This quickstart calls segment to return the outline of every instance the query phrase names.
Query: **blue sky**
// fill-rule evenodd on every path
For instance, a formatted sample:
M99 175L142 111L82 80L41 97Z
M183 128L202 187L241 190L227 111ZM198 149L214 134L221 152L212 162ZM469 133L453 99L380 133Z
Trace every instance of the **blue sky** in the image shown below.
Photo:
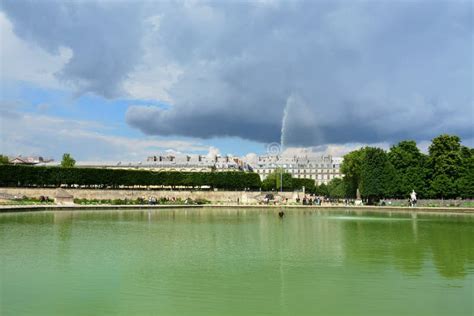
M473 145L473 9L470 1L259 1L252 2L148 1L48 1L38 2L4 0L0 8L0 71L0 152L10 155L41 155L59 159L64 151L81 160L142 160L148 155L169 151L230 154L265 153L268 144L280 141L284 130L285 149L289 152L311 151L339 155L366 144L387 147L401 140L414 138L424 150L432 138L442 133L458 134L469 147Z

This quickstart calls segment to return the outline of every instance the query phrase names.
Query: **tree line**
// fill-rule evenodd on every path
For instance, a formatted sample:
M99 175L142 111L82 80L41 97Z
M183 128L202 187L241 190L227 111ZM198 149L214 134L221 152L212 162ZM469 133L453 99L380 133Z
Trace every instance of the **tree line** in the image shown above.
M459 136L443 134L433 139L427 154L421 153L415 141L403 141L391 147L388 152L380 148L366 147L351 152L345 156L340 170L344 175L343 179L336 179L327 184L328 194L341 198L356 198L356 192L359 188L362 197L371 201L376 201L382 198L407 198L411 191L415 190L419 198L474 198L474 149L462 145Z
M362 197L373 203L382 198L408 198L409 193L414 189L420 198L474 198L474 149L462 145L459 136L445 134L434 138L426 155L420 151L415 141L407 140L392 146L389 151L374 147L365 147L351 152L345 156L341 167L342 179L338 178L332 180L327 184L315 185L314 180L294 178L284 170L277 169L261 182L257 173L229 172L157 172L145 170L108 169L86 168L73 168L75 161L69 154L65 154L60 167L9 166L7 157L0 155L0 186L44 186L77 185L89 187L102 187L117 188L121 186L153 186L198 188L206 186L219 189L238 190L291 191L300 190L305 187L306 192L333 198L355 198L358 188Z
M261 182L258 174L232 171L226 172L180 172L170 171L158 172L147 170L110 169L88 168L76 168L54 167L31 166L11 165L0 165L0 186L9 187L58 187L62 185L78 185L84 187L94 187L115 188L137 186L151 186L198 188L205 187L232 190L258 190L261 186Z
M282 168L277 168L264 179L262 183L261 187L263 191L290 191L301 190L304 186L306 191L312 193L315 186L315 182L311 179L307 179L293 178L291 174L287 172Z

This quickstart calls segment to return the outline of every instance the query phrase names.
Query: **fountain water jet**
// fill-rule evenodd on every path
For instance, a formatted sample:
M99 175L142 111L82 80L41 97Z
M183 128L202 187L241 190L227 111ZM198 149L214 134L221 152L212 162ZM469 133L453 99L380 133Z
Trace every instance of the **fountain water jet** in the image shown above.
M283 153L285 141L285 137L287 120L289 103L287 102L284 109L282 119L281 127L280 146L281 153Z
M287 99L283 113L281 127L280 146L280 150L282 154L286 145L287 127L288 129L287 123L288 125L288 115L291 113L290 110L293 106L293 104L297 102L296 98L298 98L292 93Z

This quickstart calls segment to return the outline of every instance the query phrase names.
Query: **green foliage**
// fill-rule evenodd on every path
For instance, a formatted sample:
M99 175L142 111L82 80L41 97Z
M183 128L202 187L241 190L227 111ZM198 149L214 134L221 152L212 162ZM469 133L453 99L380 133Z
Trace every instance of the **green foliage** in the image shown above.
M429 171L430 195L435 198L454 198L458 196L466 196L473 187L465 187L472 183L472 167L470 166L473 152L465 147L461 146L461 142L458 136L444 134L433 139L429 149L428 165Z
M470 198L474 197L474 150L464 147L462 148L463 154L463 159L461 175L456 181L456 187L458 195L463 198Z
M388 160L388 157L385 151L379 148L367 147L363 149L365 152L360 171L360 189L362 197L367 198L371 204L372 203L387 195L390 196L394 191L392 183L396 179L395 170Z
M70 168L74 167L76 162L74 158L68 153L64 153L62 157L61 166L61 167L66 168Z
M436 176L431 180L431 184L430 191L432 196L439 198L448 198L452 197L456 195L456 187L454 182L447 175L441 174Z
M270 191L274 190L279 191L281 190L281 180L283 180L283 190L286 191L291 191L293 188L293 181L291 174L288 173L282 169L278 168L267 176L262 182L262 190L266 191Z
M396 191L395 182L396 184L397 175L393 166L390 162L387 155L382 149L370 147L365 147L354 151L344 156L344 160L341 166L341 171L344 175L343 182L340 189L344 189L344 196L354 198L356 197L357 188L359 188L363 197L374 201L384 196L393 196Z
M441 135L433 139L428 156L420 152L414 141L403 141L391 147L390 151L386 154L382 149L366 147L347 154L341 167L341 171L344 175L343 181L347 197L355 197L355 192L359 186L362 196L374 202L382 197L389 197L408 198L409 193L414 190L418 193L418 197L447 198L454 198L458 197L469 198L474 197L474 150L461 145L459 137L450 135Z
M345 190L345 196L355 198L357 189L360 185L361 177L361 168L365 153L365 148L353 151L346 155L345 154L343 162L341 165L341 173L344 174Z
M231 190L238 190L249 189L253 190L261 188L261 181L257 173L231 172L156 172L145 170L108 169L88 168L72 168L50 167L26 166L2 165L0 168L0 186L20 187L37 186L46 186L57 187L61 185L78 185L91 187L110 188L118 188L121 186L129 186L140 185L145 186L152 185L156 186L181 187L191 188L195 187L208 186L215 188Z
M404 170L410 167L416 166L420 164L424 158L424 156L419 150L417 146L415 141L402 141L397 144L391 147L389 153L388 152L389 159L393 166L397 169L402 169Z
M0 165L2 165L9 164L9 160L8 156L2 155L0 155Z
M427 156L420 152L415 141L402 141L396 145L392 146L388 154L389 161L395 169L396 179L393 184L393 197L406 198L411 191L414 190L418 193L418 197L423 197L427 195L426 178L426 170Z
M432 140L432 143L429 148L429 162L431 169L433 178L439 175L446 175L449 179L458 176L461 169L462 157L460 138L457 136L448 135L444 134L437 137Z
M305 192L312 193L314 192L315 186L315 181L311 179L301 178L292 178L292 189L295 190L302 190L303 186L305 188Z
M306 192L313 193L315 187L315 183L313 179L299 178L292 178L291 174L280 168L278 168L267 176L262 182L262 190L267 191L273 191L271 190L280 191L281 189L281 180L283 180L283 191L289 191L302 190L304 186Z
M315 192L314 193L319 196L329 196L329 190L327 185L323 183L321 184L315 188Z
M334 178L328 183L327 188L327 195L331 198L343 198L346 196L346 192L345 183L342 179L338 178Z
M49 204L53 204L54 200L53 199L48 197L44 197L44 199L32 197L25 197L24 195L24 197L16 199L6 201L1 203L1 205L36 205Z
M271 190L280 191L281 189L282 181L283 179L283 191L293 191L293 179L289 173L282 169L278 168L268 175L262 182L262 190L265 191L273 191Z

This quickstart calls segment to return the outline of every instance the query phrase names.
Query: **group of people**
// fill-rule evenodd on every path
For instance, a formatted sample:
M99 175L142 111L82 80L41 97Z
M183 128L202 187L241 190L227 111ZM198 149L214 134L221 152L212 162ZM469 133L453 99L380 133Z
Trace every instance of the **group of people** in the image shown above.
M295 198L295 202L298 204L307 205L321 205L323 201L327 201L323 198L325 197L313 196L309 196L309 197L305 195L302 199L299 196ZM280 201L274 199L273 195L269 194L268 194L264 197L263 202L265 204L270 204L270 202L272 202L276 204L286 204L290 203L288 198L284 198Z
M166 197L162 197L159 199L153 196L149 196L148 198L142 197L138 198L139 203L142 204L154 205L159 204L165 204L168 202L176 202L176 197L170 197L172 198Z
M51 201L48 196L43 196L43 195L39 197L39 201L42 202L47 202Z
M311 197L307 198L309 197L304 196L302 200L298 197L297 196L296 201L299 205L300 202L302 202L302 205L321 205L323 198L321 197L314 197L314 199Z

